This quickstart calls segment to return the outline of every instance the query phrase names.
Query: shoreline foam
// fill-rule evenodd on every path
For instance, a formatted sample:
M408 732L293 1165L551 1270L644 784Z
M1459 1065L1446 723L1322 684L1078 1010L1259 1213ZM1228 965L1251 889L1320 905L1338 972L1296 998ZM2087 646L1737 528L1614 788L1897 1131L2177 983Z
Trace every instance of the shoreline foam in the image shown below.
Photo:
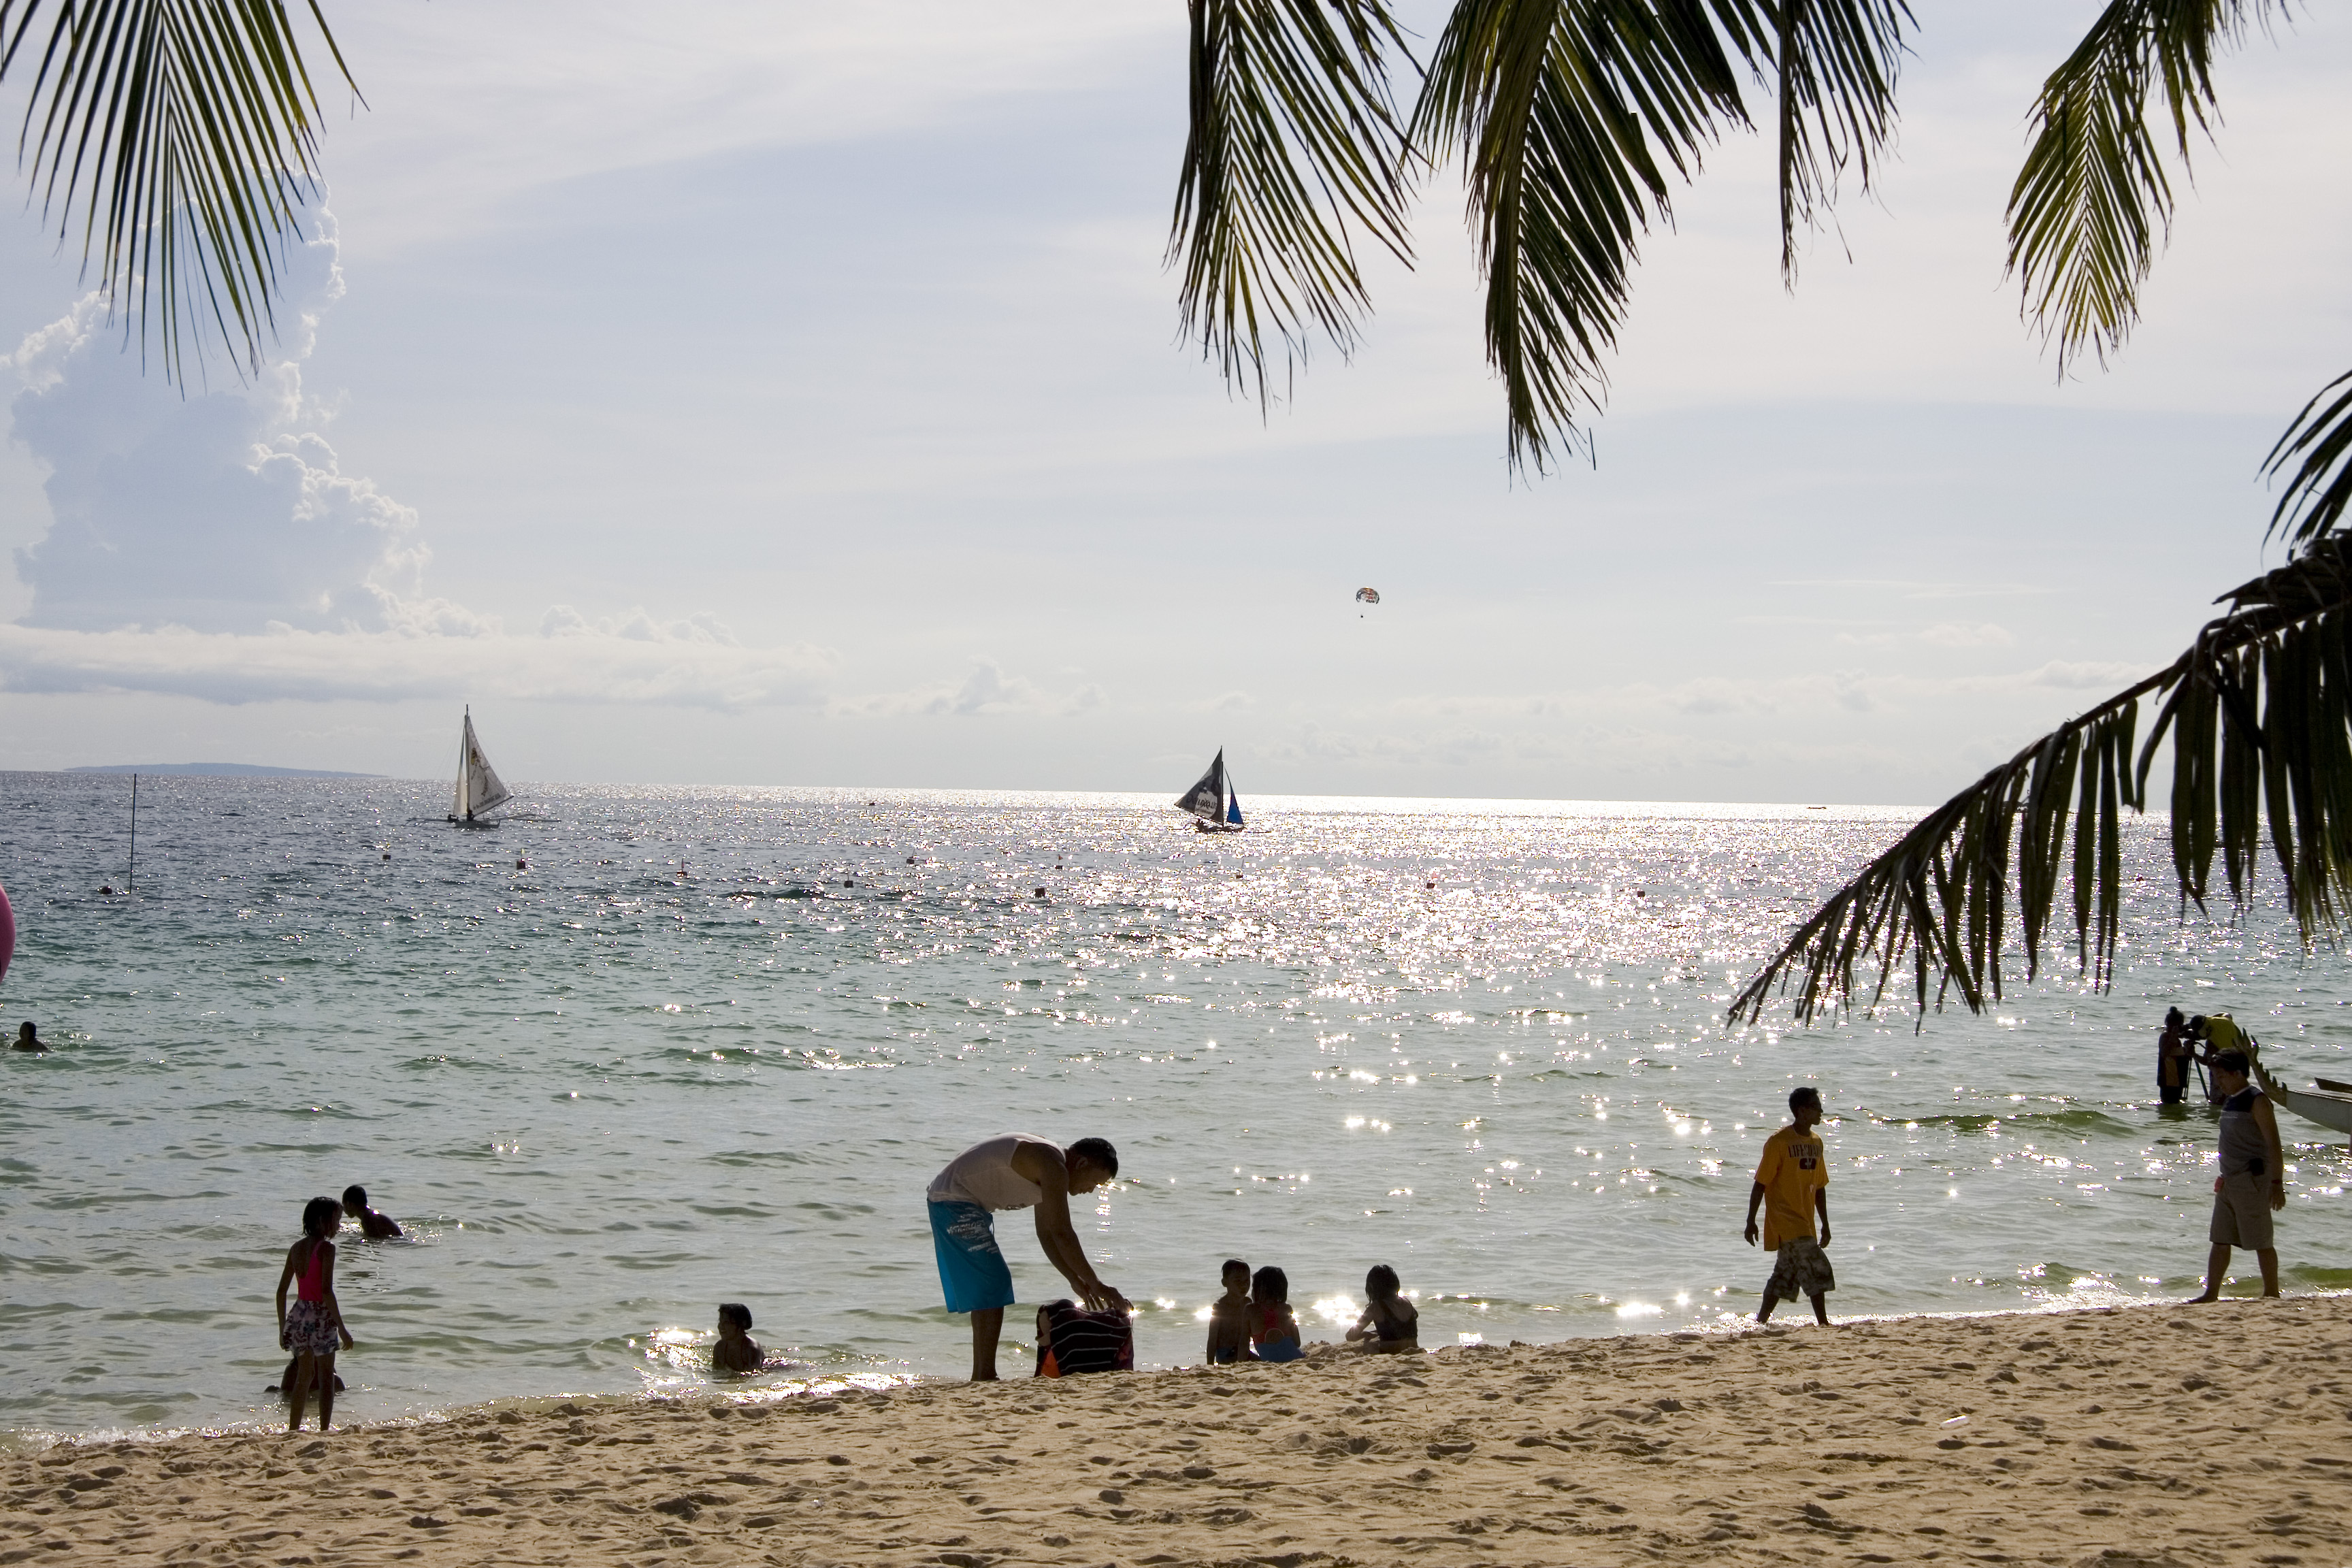
M0 1563L144 1561L890 1563L1435 1564L1962 1561L2126 1565L2342 1562L2352 1544L2352 1458L2344 1454L2352 1315L2338 1298L1936 1319L1449 1349L1418 1361L1339 1355L1299 1363L993 1384L928 1384L877 1394L747 1407L703 1401L477 1411L419 1424L71 1445L1 1462Z

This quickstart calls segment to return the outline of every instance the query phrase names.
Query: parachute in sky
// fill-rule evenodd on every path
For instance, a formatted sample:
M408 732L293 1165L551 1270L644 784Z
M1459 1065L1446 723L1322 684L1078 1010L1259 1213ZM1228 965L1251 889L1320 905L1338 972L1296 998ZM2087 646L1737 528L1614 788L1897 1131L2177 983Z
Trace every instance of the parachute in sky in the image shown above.
M1370 605L1378 605L1381 601L1381 595L1376 589L1367 586L1360 587L1356 591L1355 599L1359 602Z

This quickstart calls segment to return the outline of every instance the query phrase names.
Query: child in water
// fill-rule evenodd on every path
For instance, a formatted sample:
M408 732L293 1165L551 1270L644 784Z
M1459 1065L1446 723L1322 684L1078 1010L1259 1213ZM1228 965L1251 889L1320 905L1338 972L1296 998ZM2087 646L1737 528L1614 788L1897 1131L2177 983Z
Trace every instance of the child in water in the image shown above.
M1417 1353L1417 1310L1412 1302L1402 1295L1399 1276L1389 1265L1377 1265L1368 1272L1365 1288L1370 1301L1356 1325L1349 1330L1345 1338L1362 1351L1372 1353Z
M1221 1273L1224 1294L1212 1305L1204 1357L1209 1364L1221 1364L1249 1359L1251 1271L1244 1260L1229 1259L1223 1264Z
M341 1202L342 1213L359 1223L363 1237L372 1239L400 1238L404 1233L394 1219L369 1206L367 1193L362 1185L352 1184L344 1190Z
M745 1375L760 1371L763 1363L763 1352L749 1335L753 1319L747 1306L738 1303L723 1303L718 1309L718 1338L710 1354L714 1372Z
M1299 1360L1303 1354L1299 1327L1287 1300L1287 1276L1277 1267L1268 1266L1259 1268L1252 1279L1251 1325L1253 1346L1257 1360L1271 1363L1286 1363Z
M340 1227L342 1207L335 1199L320 1196L308 1201L303 1211L303 1237L289 1247L275 1296L281 1347L294 1353L296 1365L289 1391L289 1431L300 1429L309 1392L317 1390L321 1432L330 1426L335 1389L334 1361L338 1347L351 1350L355 1342L343 1324L332 1283L336 1249L330 1238ZM289 1311L286 1298L289 1283L296 1285L297 1299Z

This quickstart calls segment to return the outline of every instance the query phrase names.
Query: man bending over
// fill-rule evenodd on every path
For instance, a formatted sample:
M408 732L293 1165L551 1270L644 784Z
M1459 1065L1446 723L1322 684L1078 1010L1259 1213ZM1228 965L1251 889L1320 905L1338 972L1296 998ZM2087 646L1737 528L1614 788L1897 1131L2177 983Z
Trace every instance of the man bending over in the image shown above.
M1085 1305L1093 1310L1128 1310L1129 1300L1097 1278L1076 1237L1070 1218L1069 1199L1094 1190L1118 1174L1118 1158L1111 1143L1098 1138L1082 1138L1066 1149L1034 1135L1006 1134L975 1145L955 1158L932 1180L927 1196L942 1288L949 1311L971 1313L974 1381L996 1380L996 1352L1005 1308L1015 1300L1011 1275L993 1232L992 1213L1034 1207L1040 1247Z

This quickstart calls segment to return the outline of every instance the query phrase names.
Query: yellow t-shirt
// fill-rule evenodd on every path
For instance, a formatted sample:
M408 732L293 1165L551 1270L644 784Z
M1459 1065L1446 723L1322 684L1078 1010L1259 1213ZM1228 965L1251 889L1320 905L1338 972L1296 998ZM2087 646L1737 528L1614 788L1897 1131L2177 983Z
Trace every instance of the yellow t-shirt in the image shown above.
M1762 1247L1776 1251L1785 1240L1797 1237L1814 1239L1814 1194L1827 1185L1825 1147L1817 1132L1801 1131L1792 1124L1773 1134L1767 1142L1754 1180L1765 1188Z
M2242 1033L2231 1016L2224 1014L2208 1015L2206 1027L2206 1037L2212 1050L2218 1053L2243 1049Z

